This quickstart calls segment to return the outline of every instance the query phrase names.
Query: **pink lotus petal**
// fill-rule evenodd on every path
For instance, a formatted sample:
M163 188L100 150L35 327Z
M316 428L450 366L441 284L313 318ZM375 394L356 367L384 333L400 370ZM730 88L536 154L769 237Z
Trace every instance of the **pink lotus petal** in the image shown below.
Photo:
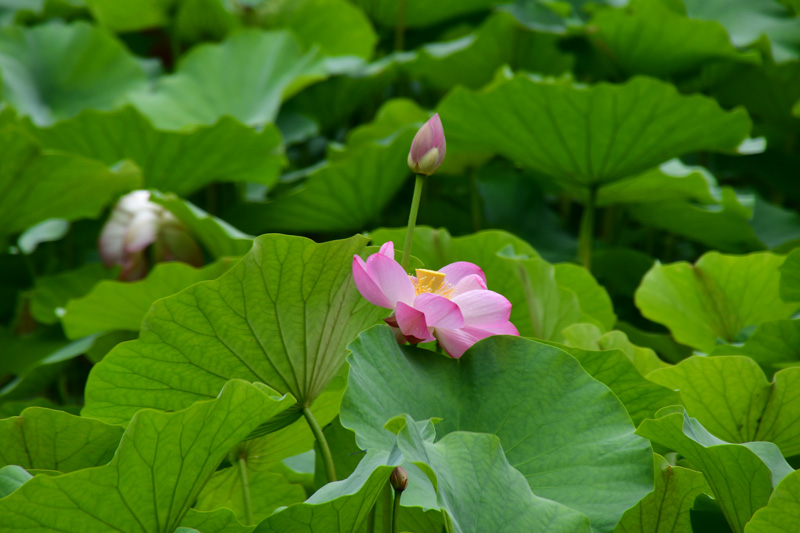
M454 358L460 358L467 349L480 339L474 336L470 331L465 328L457 329L442 329L435 329L435 336L443 349L447 354Z
M381 246L379 253L388 257L394 260L395 258L395 253L393 243L392 241L388 241Z
M410 153L410 157L414 162L418 163L428 151L437 146L433 143L434 133L430 124L430 120L419 129L412 142Z
M452 301L458 304L467 326L480 327L484 324L492 324L500 322L506 322L509 320L512 304L502 295L493 291L487 290L475 290L460 294L454 297Z
M439 271L446 274L446 281L452 285L456 285L461 280L467 276L474 275L478 275L482 280L485 286L486 282L486 278L482 269L475 264L463 261L459 261L447 265L439 270Z
M468 330L475 332L479 331L488 333L490 335L506 335L519 336L519 333L516 327L508 321L491 324L483 324L477 327L467 327Z
M363 297L371 303L377 306L391 309L393 305L380 288L370 276L367 270L366 263L359 256L355 255L353 260L353 264L352 268L354 281L357 288Z
M396 310L396 319L398 326L405 337L415 339L419 342L426 340L431 337L426 320L426 316L423 312L401 302L398 302Z
M414 286L411 280L400 264L385 255L378 253L369 257L366 264L366 268L369 275L386 297L390 304L389 308L394 308L398 302L402 302L408 305L412 305L415 295L415 291Z
M472 274L462 278L454 285L451 297L454 297L460 294L476 290L486 290L486 284L483 278L476 274Z
M427 326L435 328L445 328L452 329L464 327L465 321L461 311L456 303L442 296L432 293L422 293L415 298L414 303L414 308L424 313Z

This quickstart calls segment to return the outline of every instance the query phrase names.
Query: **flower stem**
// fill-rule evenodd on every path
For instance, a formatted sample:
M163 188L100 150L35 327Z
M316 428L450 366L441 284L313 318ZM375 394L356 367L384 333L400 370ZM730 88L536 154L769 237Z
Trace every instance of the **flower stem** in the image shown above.
M371 509L367 517L366 533L375 533L375 523L376 517L377 501Z
M312 411L307 407L303 407L302 411L319 446L326 472L328 482L332 482L337 481L333 459L328 443L320 426L313 415Z
M247 475L246 461L244 457L240 457L238 462L239 462L244 498L244 504L247 523L249 525L254 523L251 494L250 490L248 474Z
M392 494L393 490L389 481L387 480L383 490L383 508L382 515L383 533L391 533L392 529L392 522L391 522L393 502L392 501Z
M403 491L394 490L394 502L392 512L392 533L398 533L398 525L400 506L400 499Z
M416 175L414 192L409 216L407 232L403 250L401 265L408 272L414 232L421 195L424 183L424 176L421 174Z
M404 39L406 23L407 3L408 0L398 0L398 9L395 27L395 51L402 51L404 47Z
M589 196L583 212L580 225L578 249L578 254L580 261L586 269L591 270L591 264L593 244L595 213L595 208L597 191L596 187L592 187L589 191Z

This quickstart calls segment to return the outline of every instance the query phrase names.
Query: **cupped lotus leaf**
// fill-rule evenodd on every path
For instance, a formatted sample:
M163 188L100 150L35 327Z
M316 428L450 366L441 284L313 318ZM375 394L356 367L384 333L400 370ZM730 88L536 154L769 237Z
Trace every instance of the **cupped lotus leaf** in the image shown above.
M745 527L745 533L793 533L800 522L800 469L788 475L779 483L766 506L756 512L752 519Z
M105 206L120 194L139 187L142 179L138 170L130 165L122 165L115 169L110 169L101 162L68 154L44 151L21 127L12 122L4 123L0 120L0 158L4 162L0 169L0 243L10 235L24 230L42 221L54 218L72 220L97 217ZM11 114L7 111L0 110L0 117Z
M75 416L65 412L37 407L30 407L22 412L21 416L0 420L0 442L4 442L0 454L0 465L16 464L27 469L50 470L66 473L82 469L106 464L111 460L119 444L123 432L123 428L91 419Z
M235 379L227 384L216 399L197 403L181 411L165 413L147 409L137 412L124 434L116 454L107 466L85 469L55 477L37 476L0 502L4 530L10 532L28 530L90 533L114 530L135 532L172 531L178 526L205 483L231 448L257 426L293 403L292 398L275 396L272 390Z
M728 255L710 252L703 255L694 265L684 262L653 266L643 280L635 295L636 305L645 317L668 327L677 341L706 352L713 351L718 339L728 343L734 341L743 328L773 320L788 319L798 308L798 304L784 304L779 295L780 267L785 258L771 253L755 253L743 256Z
M84 0L92 16L102 25L116 32L128 32L149 29L166 26L169 22L169 10L180 0Z
M211 124L178 131L167 131L157 128L145 117L131 106L112 112L87 111L71 119L60 122L48 128L31 129L31 134L38 139L46 148L68 152L99 160L110 165L122 159L133 160L142 172L144 187L180 194L189 194L215 182L235 182L250 181L268 185L275 183L285 162L280 133L274 125L267 125L258 132L229 117L223 117Z
M374 120L369 123L357 126L348 131L347 142L347 150L376 142L385 142L392 139L398 132L408 126L420 127L431 118L431 113L421 108L415 101L405 98L395 98L384 103L376 113ZM338 154L334 151L329 151L329 156L345 157L346 150Z
M368 240L361 236L318 244L306 238L273 234L257 238L251 251L228 272L216 280L199 283L175 295L156 302L145 317L139 340L119 345L94 367L87 382L85 415L116 422L128 421L140 408L178 409L199 400L215 396L227 380L237 378L264 383L281 392L291 392L301 406L309 406L335 376L344 362L346 344L362 330L375 322L385 312L365 301L355 288L351 274L352 256L364 248Z
M224 508L209 512L199 511L195 509L190 509L181 522L181 526L197 530L203 532L226 533L249 533L253 530L255 526L246 526L239 522L236 517L230 509Z
M57 314L59 309L64 307L70 299L82 297L90 291L98 281L116 277L119 269L108 269L101 263L88 263L82 267L50 276L43 276L36 279L31 302L31 312L38 322L45 324L53 324L59 321Z
M800 397L797 393L800 388L800 368L789 368L776 373L772 383L768 382L759 366L751 358L738 356L700 357L694 356L672 367L657 370L648 375L649 380L679 392L687 411L711 433L728 442L766 441L776 444L786 458L800 454Z
M787 256L785 261L780 268L780 294L782 299L786 302L795 302L800 301L800 249L794 251Z
M192 203L173 194L164 194L157 192L152 192L149 200L162 206L178 218L211 255L218 259L225 257L240 256L246 254L252 247L254 237L240 231L225 221L206 212Z
M761 323L742 345L725 345L717 346L710 355L744 355L756 361L765 371L769 377L782 368L800 365L800 320L779 320Z
M741 533L755 511L766 505L773 488L792 471L774 444L765 442L753 442L742 444L731 444L714 437L695 419L689 417L682 407L669 407L659 412L656 419L645 420L639 427L636 432L656 443L678 452L691 461L693 465L703 473L733 532Z
M424 435L413 419L404 416L402 429L398 431L397 446L407 460L417 464L425 471L437 490L439 504L446 514L447 529L456 533L478 532L493 530L509 531L578 533L591 531L588 517L557 502L536 496L521 473L509 464L498 437L494 435L457 431L449 433L437 442L433 443L433 435Z
M155 301L177 293L193 284L218 277L231 268L234 263L234 259L225 259L199 269L182 262L169 262L156 265L144 280L133 282L125 282L113 280L104 280L98 283L84 296L69 301L61 317L61 321L68 338L77 339L96 333L117 330L138 331L147 312Z
M435 3L431 3L425 0L409 0L405 8L405 23L408 28L414 28L431 26L458 16L481 11L488 11L493 5L505 3L511 0L441 0ZM352 0L355 4L359 5L373 21L382 26L394 27L397 22L400 4L394 0Z
M639 76L622 85L602 83L587 87L564 80L544 79L521 73L509 79L500 80L479 93L456 88L437 106L442 120L447 125L449 146L460 146L459 151L494 152L550 177L563 186L579 186L590 187L630 177L677 156L699 151L734 152L750 133L751 121L743 109L726 112L712 99L700 95L682 96L672 85Z
M202 44L183 57L176 72L159 80L152 91L132 94L130 100L159 129L182 129L190 126L215 124L222 116L231 116L250 126L262 126L273 121L282 101L306 86L327 76L320 53L317 48L305 53L292 33L284 30L266 32L249 30L235 34L219 44Z
M121 43L107 33L84 22L77 22L72 24L52 23L31 28L9 26L0 30L0 69L4 98L22 114L30 116L36 124L45 125L73 116L85 109L111 109L123 104L128 93L144 88L146 82L145 73L133 55L129 54Z
M514 0L514 2L498 8L513 14L520 24L529 29L556 34L563 34L583 25L588 21L591 10L599 5L621 7L627 4L629 0L568 0L557 2L518 0Z
M333 532L345 532L358 531L360 526L364 524L369 513L381 492L388 483L389 477L400 458L398 454L379 451L367 455L359 464L355 471L345 480L329 483L316 492L306 502L293 505L272 515L260 524L254 531L258 533L312 533L320 531Z
M745 55L735 48L724 26L718 22L692 19L674 8L674 2L663 0L633 0L623 9L598 9L591 20L590 38L596 47L611 57L612 62L627 74L641 74L667 78L689 74L714 61L727 60L759 61L756 54Z
M671 465L660 455L654 453L655 473L655 490L626 512L615 529L615 533L693 533L690 514L695 498L701 494L710 494L711 490L702 473L686 468Z
M628 413L610 390L587 374L576 360L557 348L517 337L498 336L480 341L456 361L422 349L398 346L389 327L379 326L362 333L351 346L350 375L340 414L341 424L356 431L358 445L367 448L391 449L395 436L375 424L374 420L388 420L400 414L408 414L416 419L442 418L436 429L440 436L459 430L494 434L498 436L510 464L525 476L535 495L557 501L588 516L595 530L610 531L624 512L653 488L652 459L649 442L635 437Z
M6 465L0 469L0 499L12 493L16 490L23 484L34 477L20 466L14 465Z
M563 331L569 346L573 346L588 350L608 350L619 349L630 360L641 375L645 376L656 369L668 366L651 348L638 346L631 342L625 332L616 330L604 332L592 324L583 323L570 326Z

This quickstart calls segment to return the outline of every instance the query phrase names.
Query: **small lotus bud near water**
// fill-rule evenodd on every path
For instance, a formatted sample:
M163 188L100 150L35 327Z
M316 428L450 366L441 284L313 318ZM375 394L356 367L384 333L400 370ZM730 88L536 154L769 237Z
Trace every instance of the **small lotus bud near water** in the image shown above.
M390 482L395 491L401 492L405 490L408 484L408 476L406 471L402 467L398 466L393 471L390 477Z
M408 164L411 170L417 174L432 175L441 166L446 154L446 142L442 124L438 113L423 125L417 133L412 143L408 157Z

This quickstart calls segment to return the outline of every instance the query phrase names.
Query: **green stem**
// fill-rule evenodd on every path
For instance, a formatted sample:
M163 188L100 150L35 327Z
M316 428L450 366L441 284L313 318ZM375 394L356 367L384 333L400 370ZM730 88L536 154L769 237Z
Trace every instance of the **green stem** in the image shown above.
M320 426L313 415L312 411L307 407L303 407L302 411L319 446L326 472L328 482L332 482L337 481L333 459L328 443Z
M420 174L416 175L414 192L410 211L409 215L407 232L403 250L401 265L408 272L414 232L421 195L424 183L424 175Z
M368 515L367 519L366 532L369 533L375 533L375 523L376 517L377 501L371 509Z
M597 191L596 187L592 187L589 192L589 196L582 215L579 235L578 252L579 258L584 267L591 270L591 264L593 243L596 199Z
M471 200L471 211L473 227L473 231L477 232L481 230L481 215L482 211L481 200L477 183L477 179L475 173L474 168L471 168L469 173L471 188L470 186Z
M391 533L392 523L391 521L393 504L392 499L392 494L393 490L389 481L387 480L383 490L383 510L382 515L383 533Z
M242 480L242 485L244 496L244 504L247 523L249 525L254 524L252 505L252 501L246 465L246 461L244 457L240 457L239 460L240 471Z
M398 0L398 9L395 28L395 51L402 51L404 47L404 38L406 22L407 0Z
M392 533L398 533L398 524L400 508L400 502L402 491L394 490L394 502L392 512Z

